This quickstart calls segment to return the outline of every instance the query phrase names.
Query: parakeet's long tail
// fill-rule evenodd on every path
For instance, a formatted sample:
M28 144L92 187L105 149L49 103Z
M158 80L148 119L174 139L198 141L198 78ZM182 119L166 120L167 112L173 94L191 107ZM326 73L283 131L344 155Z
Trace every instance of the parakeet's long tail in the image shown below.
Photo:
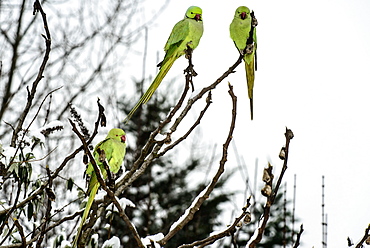
M148 89L143 95L124 120L126 124L141 104L143 104L147 103L162 81L164 77L165 77L169 70L172 66L174 62L177 58L176 56L171 56L161 67L156 77Z
M77 247L77 243L81 233L82 227L84 224L89 214L90 210L91 207L100 184L98 182L92 187L86 206L81 219L80 226L79 226L77 234L74 239L73 244L73 248Z
M245 61L245 65L246 75L247 80L248 94L250 101L250 110L251 120L253 120L253 91L255 75L255 68L254 57L252 54L253 58L251 62L250 60L249 64L246 59Z

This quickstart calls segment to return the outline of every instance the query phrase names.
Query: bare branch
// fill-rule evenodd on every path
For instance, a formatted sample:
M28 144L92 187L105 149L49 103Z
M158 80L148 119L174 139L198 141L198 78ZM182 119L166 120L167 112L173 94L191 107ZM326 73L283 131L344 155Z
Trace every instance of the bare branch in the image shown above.
M211 91L209 91L209 94L206 101L206 105L202 111L200 113L196 121L195 122L184 135L170 145L165 148L162 152L158 154L158 158L162 156L167 152L176 146L182 141L186 139L191 133L200 123L200 122L208 108L212 102L211 95ZM171 132L174 132L176 129L177 125L181 122L183 118L179 117L171 128Z
M272 194L267 196L266 204L265 204L263 216L260 226L256 230L253 241L252 239L248 242L247 247L251 248L255 248L257 244L261 241L263 233L264 233L270 214L270 209L276 197L279 188L282 181L282 179L287 168L287 163L288 159L289 149L290 140L294 137L293 132L289 129L286 128L285 137L286 137L285 152L283 167L278 179L278 180ZM272 171L270 171L270 176L272 175Z
M208 245L214 243L214 242L232 234L236 232L238 226L242 226L240 224L245 217L249 214L248 209L251 204L250 203L250 196L247 200L247 204L242 209L242 214L234 220L234 221L228 228L221 232L210 236L202 240L196 241L190 244L187 244L179 246L178 248L190 248L195 246Z
M232 138L235 127L236 114L237 98L233 91L233 86L229 85L229 93L231 97L232 101L232 117L229 132L225 142L223 146L223 152L218 169L210 184L203 190L193 202L190 207L186 210L184 215L176 222L172 225L168 234L162 239L158 243L163 246L180 230L193 218L194 214L198 211L205 200L209 198L210 195L224 171L224 167L227 160L228 152L228 148Z
M21 192L21 188L22 184L19 178L17 177L16 176L17 188L16 197L15 197L13 206L6 212L5 213L5 217L3 222L0 228L0 230L4 230L5 225L7 225L8 219L13 213L17 208L17 203ZM14 221L14 225L9 229L8 233L3 239L0 243L0 245L5 242L5 241L9 236L12 232L16 224ZM14 218L12 219L16 219L18 218Z
M10 70L11 72L9 75L8 81L6 85L5 93L3 97L1 106L0 111L0 119L4 119L2 118L8 106L11 95L11 88L13 83L13 79L14 73L16 69L18 58L19 48L21 41L23 37L21 34L21 25L24 13L25 6L27 1L23 0L20 8L19 17L16 23L17 23L17 28L15 37L16 37L14 42L12 42L9 36L3 31L5 30L1 30L2 35L4 36L7 41L11 44L12 48L13 56L11 60L12 61Z
M46 188L47 196L47 204L44 221L41 225L41 231L36 246L37 248L41 247L41 245L44 239L44 237L46 233L46 229L47 225L50 220L52 205L51 207L51 202L54 201L55 201L55 194L51 191L53 179L51 177L51 173L48 165L47 164L46 168L48 179L48 188Z
M23 229L22 225L19 223L18 219L14 218L13 220L15 225L18 229L20 234L22 243L22 247L26 247L26 240Z
M24 207L27 203L33 200L41 194L42 194L48 185L51 185L51 183L59 174L70 160L72 160L79 152L83 150L83 146L78 147L73 153L68 156L64 158L63 162L60 165L54 172L53 174L50 173L48 182L43 183L41 186L28 197L22 201L17 204L16 203L18 202L18 198L16 198L15 203L11 208L2 210L0 211L0 215L1 215L5 214L9 217L14 210L20 208ZM98 132L97 131L101 118L102 114L103 115L102 111L105 109L99 107L99 112L97 120L95 123L95 127L93 133L88 141L86 141L86 145L90 144L95 137ZM53 225L52 228L47 228L45 229L45 233L49 231L57 225ZM3 229L4 226L6 222L3 222L1 229ZM59 223L60 224L69 219L70 218L66 218L64 221ZM77 214L73 216L73 218L78 215L80 215L78 211ZM40 233L36 234L33 234L39 237ZM32 242L34 242L38 238L34 238ZM6 240L4 239L0 244L4 242ZM18 247L18 245L14 245L16 246L11 246L14 247ZM29 241L26 243L28 244L31 242ZM98 106L99 104L99 99L98 101ZM17 193L18 197L19 193Z
M16 146L16 142L17 136L19 132L22 128L24 122L29 112L32 105L33 99L34 99L39 82L41 81L43 77L43 73L46 67L47 62L49 58L49 56L51 49L51 38L49 30L45 12L44 12L40 3L39 0L36 0L34 4L34 14L39 11L41 13L44 25L45 33L46 31L46 35L47 36L43 35L45 42L46 48L44 57L38 73L37 77L33 83L32 86L30 93L29 91L27 102L25 107L21 115L20 116L18 123L13 133L13 135L11 141L11 146L14 147Z
M167 125L172 119L172 118L182 105L182 104L189 89L190 79L188 73L186 76L186 82L184 91L178 102L175 106L171 111L165 120L160 123L157 128L151 134L147 142L142 149L139 157L134 163L130 171L126 173L124 178L120 180L117 184L118 189L116 193L118 194L124 191L128 187L139 177L144 173L146 169L154 159L158 157L158 154L157 154L164 144L169 141L168 139L169 137L161 141L155 141L155 138L160 132L166 124ZM177 124L184 118L192 107L194 103L203 97L203 95L213 89L235 70L235 69L242 61L243 57L244 56L240 55L236 62L212 84L202 89L197 95L192 98L188 100L187 104L182 111L176 121ZM174 123L173 129L177 127ZM172 133L175 131L170 129ZM153 146L154 142L157 145ZM150 151L151 146L152 150Z
M365 229L365 233L363 237L356 246L355 248L359 248L363 247L363 243L366 241L367 246L368 245L370 244L369 240L370 238L370 233L369 235L370 229L370 223L369 226Z
M168 142L168 138L161 141L155 141L155 138L166 125L171 122L173 117L180 108L184 100L189 89L189 83L187 82L185 86L184 90L178 102L170 112L165 120L161 122L158 126L150 135L148 140L142 149L139 157L134 163L130 171L125 174L124 178L117 183L118 191L117 189L117 194L123 192L127 187L131 185L133 181L134 181L144 173L146 169L155 158L157 158L157 154L163 145ZM149 152L151 152L150 156L146 158ZM152 146L152 151L149 150ZM155 144L154 148L153 144Z
M297 234L297 238L294 244L293 248L295 248L299 247L300 243L300 238L304 230L303 228L303 224L301 224L300 229L300 230Z

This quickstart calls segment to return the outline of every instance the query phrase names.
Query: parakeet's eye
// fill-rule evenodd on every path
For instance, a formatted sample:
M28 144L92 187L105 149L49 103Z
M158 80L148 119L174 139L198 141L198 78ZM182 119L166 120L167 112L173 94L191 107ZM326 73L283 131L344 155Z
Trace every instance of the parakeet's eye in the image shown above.
M191 14L194 14L192 11Z

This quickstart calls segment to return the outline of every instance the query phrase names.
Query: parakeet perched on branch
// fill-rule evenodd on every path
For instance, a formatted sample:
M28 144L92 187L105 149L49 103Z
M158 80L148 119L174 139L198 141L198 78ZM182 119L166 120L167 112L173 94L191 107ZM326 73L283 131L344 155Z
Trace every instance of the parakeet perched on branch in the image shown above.
M234 17L230 25L230 37L241 54L245 49L245 53L243 59L245 63L246 77L247 78L248 94L250 101L251 120L253 120L253 91L255 75L255 70L257 70L256 63L255 58L256 60L257 41L256 32L257 20L255 19L253 11L251 13L248 7L241 6L236 9Z
M100 173L103 179L107 179L108 173L104 166L104 161L106 161L109 168L110 172L114 173L118 172L122 164L126 151L126 134L122 129L114 128L109 131L109 132L105 139L96 145L93 154L95 161L97 165L100 169ZM86 170L86 174L90 176L90 179L87 192L89 196L81 221L77 234L74 239L73 243L73 247L77 247L77 243L81 233L82 228L89 214L89 212L100 184L98 181L97 175L92 164L90 162Z
M163 61L158 64L159 71L156 77L148 89L133 108L123 122L127 122L129 120L140 105L147 103L166 75L176 59L185 54L185 51L189 48L193 51L198 45L200 40L203 32L202 9L196 6L192 6L187 9L184 19L180 21L174 26L165 46L164 49L166 53Z

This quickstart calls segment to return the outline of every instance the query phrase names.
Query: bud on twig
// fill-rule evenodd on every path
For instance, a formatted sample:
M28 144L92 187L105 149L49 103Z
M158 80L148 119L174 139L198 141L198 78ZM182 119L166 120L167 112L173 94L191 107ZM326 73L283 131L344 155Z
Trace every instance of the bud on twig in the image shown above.
M251 214L252 213L248 212L247 213L243 220L244 224L247 224L251 222Z
M288 139L293 139L294 135L292 131L291 130L291 129L286 128L285 138L286 137Z
M272 189L270 185L266 185L262 188L261 193L263 196L268 197L271 195Z
M282 160L285 160L286 156L285 153L286 155L286 148L284 147L282 147L279 154L279 158Z
M263 176L262 178L263 182L267 183L267 184L271 182L271 179L270 174L268 170L268 168L264 168L263 172Z

